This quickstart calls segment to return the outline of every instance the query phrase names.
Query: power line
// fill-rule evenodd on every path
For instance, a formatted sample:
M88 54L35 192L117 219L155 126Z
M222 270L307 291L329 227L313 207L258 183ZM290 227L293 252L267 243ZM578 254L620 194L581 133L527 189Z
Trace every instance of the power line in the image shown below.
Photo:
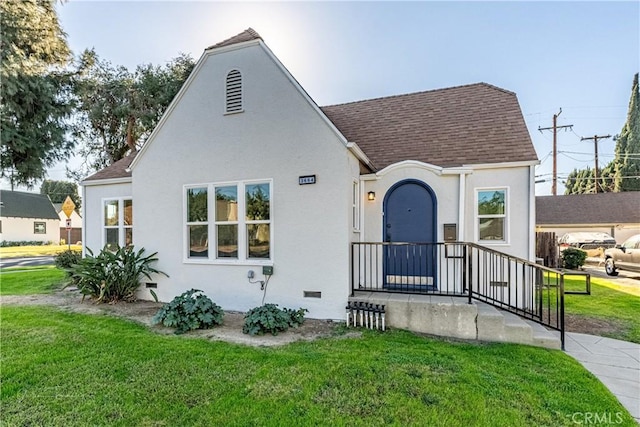
M603 136L595 135L592 137L581 137L581 141L587 140L590 141L590 140L594 141L595 161L594 178L595 176L595 192L598 193L598 186L599 188L598 179L598 139L607 139L612 137L608 134Z
M569 125L557 126L557 120L558 116L562 113L562 108L560 108L558 113L553 115L553 123L552 127L543 128L539 127L538 130L542 133L543 130L547 130L552 129L553 131L553 170L552 193L554 196L557 195L557 130L559 129L568 128L572 129L573 125Z

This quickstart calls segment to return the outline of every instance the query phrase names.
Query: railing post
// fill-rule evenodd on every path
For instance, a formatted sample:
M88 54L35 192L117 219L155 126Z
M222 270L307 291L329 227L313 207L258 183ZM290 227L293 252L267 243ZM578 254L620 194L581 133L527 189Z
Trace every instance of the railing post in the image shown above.
M351 295L349 296L353 297L354 295L354 273L355 275L354 266L354 257L353 253L355 245L353 241L350 246L350 262L351 268L350 275Z
M564 290L564 273L561 273L560 278L560 322L561 344L561 348L564 352L565 348L565 313Z
M468 304L472 304L472 285L471 274L470 257L468 257L468 247L466 243L463 246L463 280L465 288L468 293Z

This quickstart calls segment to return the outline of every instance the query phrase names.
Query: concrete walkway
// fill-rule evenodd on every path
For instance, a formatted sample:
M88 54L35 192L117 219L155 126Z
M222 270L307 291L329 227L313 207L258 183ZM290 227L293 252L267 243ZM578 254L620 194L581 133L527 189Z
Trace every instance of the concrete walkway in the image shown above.
M602 337L570 332L566 332L565 349L566 353L578 360L582 365L599 379L617 398L640 425L640 344L633 343Z

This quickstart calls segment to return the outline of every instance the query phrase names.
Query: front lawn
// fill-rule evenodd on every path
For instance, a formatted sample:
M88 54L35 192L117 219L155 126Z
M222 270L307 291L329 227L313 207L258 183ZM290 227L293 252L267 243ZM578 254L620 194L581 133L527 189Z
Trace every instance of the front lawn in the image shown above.
M570 331L572 323L577 328L581 328L578 332L600 335L631 342L640 343L640 296L636 290L620 286L608 280L591 276L591 295L565 295L565 311ZM574 276L565 276L565 290L584 290L584 277ZM590 325L598 330L588 330Z
M577 362L562 352L518 345L462 343L423 337L404 331L366 332L362 338L335 338L297 343L279 348L254 348L207 340L154 334L144 326L111 317L69 313L46 307L20 307L2 306L2 379L0 391L3 425L95 426L286 425L394 425L543 426L572 425L586 413L623 414L623 425L636 425L610 392Z
M0 247L0 258L13 258L24 257L47 256L52 256L57 255L65 251L69 250L69 245L43 245L39 246L22 246ZM81 245L70 245L71 250L79 252L83 249Z
M16 267L4 269L0 272L0 295L22 295L50 293L61 288L66 277L66 273L52 266L37 266L35 267Z

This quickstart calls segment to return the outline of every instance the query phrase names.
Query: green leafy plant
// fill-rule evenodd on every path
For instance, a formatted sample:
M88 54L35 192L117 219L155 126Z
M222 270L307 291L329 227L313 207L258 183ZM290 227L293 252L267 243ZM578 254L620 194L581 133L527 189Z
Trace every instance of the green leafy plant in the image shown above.
M192 289L176 297L169 303L165 304L152 318L152 323L157 324L162 323L164 326L176 328L175 334L181 334L191 330L200 329L206 329L222 324L224 313L221 307L216 304L200 290Z
M71 275L70 269L75 265L81 262L82 256L80 252L71 250L67 250L55 256L55 264L57 268L62 269L67 271L67 274Z
M309 310L301 308L297 310L289 309L285 308L281 309L275 304L265 304L265 305L251 309L244 317L245 322L243 328L243 333L253 335L263 335L268 332L275 336L280 332L286 331L290 327L298 327L303 323L305 314Z
M96 298L96 302L113 302L121 300L129 301L135 299L135 294L140 285L140 280L144 277L151 279L151 274L161 274L168 277L165 273L154 268L150 265L159 260L155 257L158 252L148 255L144 255L145 249L135 250L133 246L119 248L114 252L104 249L95 258L91 250L87 247L87 255L76 264L67 269L71 278L70 284L76 285L82 293Z
M568 247L561 253L561 257L563 262L563 266L568 269L577 269L583 266L586 260L587 254L586 252L580 249L572 247Z

